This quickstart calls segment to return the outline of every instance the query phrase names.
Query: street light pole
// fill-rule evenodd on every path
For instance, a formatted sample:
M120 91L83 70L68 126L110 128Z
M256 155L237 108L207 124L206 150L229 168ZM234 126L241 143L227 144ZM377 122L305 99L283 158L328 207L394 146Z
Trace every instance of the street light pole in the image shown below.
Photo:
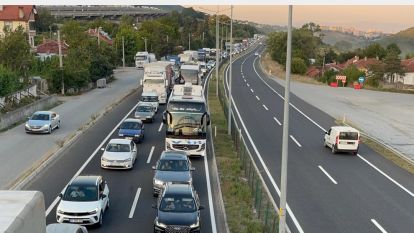
M228 99L228 122L227 120L228 126L228 135L231 135L231 122L232 106L231 108L232 98L231 90L232 82L232 60L233 42L233 37L232 33L233 25L233 5L231 5L231 13L230 32L230 61L229 80L229 85L228 90L229 88Z
M219 6L217 6L216 23L216 63L215 67L216 71L216 96L218 96L218 92L219 88L218 83L219 85L219 63L220 65L219 60L219 15L218 17L219 11Z
M101 27L98 27L97 32L98 47L99 45L100 47L100 31Z
M281 186L279 218L279 233L285 233L286 229L286 211L287 187L287 174L288 152L288 148L289 126L289 116L290 90L291 56L292 30L292 5L289 5L288 26L287 48L286 69L285 89L284 114L283 130L282 141L282 151L281 174Z
M61 94L64 95L65 93L64 81L63 72L63 65L62 50L61 45L60 30L57 31L58 35L58 43L59 59L59 65L61 73Z
M125 68L125 56L124 41L124 36L122 36L122 53L123 59L122 57L123 64L123 68Z

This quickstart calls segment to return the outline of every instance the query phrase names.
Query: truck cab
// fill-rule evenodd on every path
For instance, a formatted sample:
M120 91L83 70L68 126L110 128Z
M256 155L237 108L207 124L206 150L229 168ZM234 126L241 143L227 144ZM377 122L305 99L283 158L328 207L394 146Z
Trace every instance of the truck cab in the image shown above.
M137 69L143 69L145 64L150 63L150 57L148 52L137 52L135 56L135 65Z

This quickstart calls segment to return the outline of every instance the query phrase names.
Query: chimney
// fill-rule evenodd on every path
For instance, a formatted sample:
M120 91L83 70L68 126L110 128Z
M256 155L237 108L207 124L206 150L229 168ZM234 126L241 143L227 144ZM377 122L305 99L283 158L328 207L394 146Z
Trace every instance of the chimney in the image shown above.
M18 7L19 11L19 19L23 19L24 18L24 14L23 7L21 6Z

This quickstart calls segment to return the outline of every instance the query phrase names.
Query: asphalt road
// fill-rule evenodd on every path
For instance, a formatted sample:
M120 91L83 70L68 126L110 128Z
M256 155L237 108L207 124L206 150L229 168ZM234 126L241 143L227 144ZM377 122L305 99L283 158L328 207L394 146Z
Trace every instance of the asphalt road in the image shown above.
M365 145L360 146L359 155L343 154L332 155L329 149L323 147L324 130L335 124L332 117L297 97L291 94L289 134L288 195L287 199L288 205L288 224L292 232L313 232L318 233L329 232L385 232L402 233L413 232L414 226L414 188L413 175L401 169L377 154ZM249 143L249 149L255 157L255 161L262 173L268 186L272 193L276 202L279 203L278 188L280 184L280 166L282 147L284 88L277 83L270 81L260 70L254 51L236 60L233 64L232 94L235 105L233 111L245 137ZM262 51L263 47L257 50Z
M154 123L145 123L145 140L138 145L138 155L137 160L132 170L105 170L100 167L100 158L102 151L98 149L105 146L110 139L117 137L117 130L111 132L126 115L133 116L127 113L137 104L141 90L126 98L126 99L89 129L74 143L62 153L59 158L30 183L25 189L30 190L39 190L44 192L46 207L50 211L47 215L47 223L56 223L55 214L56 208L53 204L57 196L74 175L82 168L79 174L96 174L103 175L107 181L110 191L110 208L104 217L104 225L100 228L90 228L90 232L120 232L124 233L135 232L153 232L153 221L155 217L155 210L150 206L157 200L153 197L152 184L153 172L152 168L165 146L165 127L161 126L163 111L166 105L161 105ZM211 160L207 155L208 161L201 158L193 158L192 163L196 169L193 174L193 181L195 189L199 194L201 204L206 206L201 215L202 232L216 232L210 218L215 215L210 212L210 206L205 168L207 162L208 167L212 166ZM139 188L141 189L136 208L132 208L133 201ZM155 148L151 157L151 148ZM133 213L132 219L128 217Z

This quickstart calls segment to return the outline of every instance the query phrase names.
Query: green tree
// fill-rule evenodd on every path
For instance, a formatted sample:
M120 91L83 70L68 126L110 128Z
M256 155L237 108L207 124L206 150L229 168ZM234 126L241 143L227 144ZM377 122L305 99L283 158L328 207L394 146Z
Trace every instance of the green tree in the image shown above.
M35 23L35 27L38 33L53 31L56 31L57 29L56 21L54 17L51 15L49 10L45 8L39 8L38 11L37 17Z
M393 52L388 53L386 57L384 59L384 73L385 75L391 83L394 83L395 79L395 75L404 76L405 76L405 72L404 68L401 63L401 60L396 52L392 51Z
M14 92L20 89L21 88L21 84L19 83L18 74L14 72L9 69L8 69L2 65L0 65L0 96L5 96Z
M144 51L144 41L138 34L131 25L123 24L121 24L119 30L116 35L115 42L116 52L117 50L118 63L116 64L122 64L122 38L124 38L125 63L128 66L133 66L134 64L134 59L136 52L140 51Z
M392 43L388 45L386 49L386 52L387 54L394 53L398 55L401 54L401 50L397 44L396 43Z
M386 51L379 43L373 43L371 44L363 50L363 56L367 57L368 58L377 58L381 60L385 57L387 52Z
M364 71L360 71L355 65L351 65L343 69L341 73L347 77L345 86L346 85L352 85L352 83L358 81L359 77L364 76L365 78L365 73Z
M305 74L307 70L307 66L304 60L301 58L294 57L292 60L292 65L291 67L292 73L297 74Z
M385 71L385 67L383 63L382 62L378 62L378 63L373 64L369 67L370 73L366 78L366 82L365 80L366 85L375 86L373 87L378 87L380 82L384 77Z

